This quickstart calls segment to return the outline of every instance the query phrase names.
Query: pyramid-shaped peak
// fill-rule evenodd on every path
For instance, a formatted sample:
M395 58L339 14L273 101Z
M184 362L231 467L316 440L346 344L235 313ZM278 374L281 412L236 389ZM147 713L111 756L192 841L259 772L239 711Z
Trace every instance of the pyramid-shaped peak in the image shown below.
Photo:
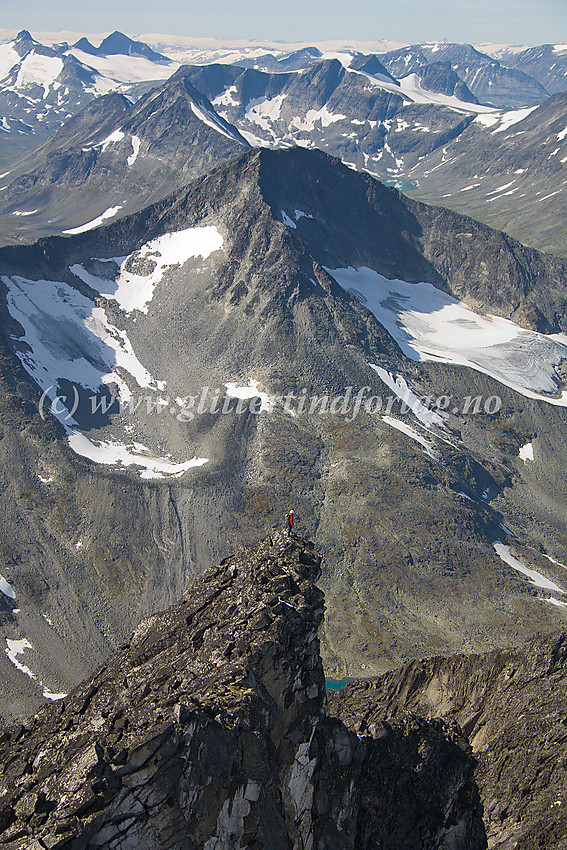
M115 31L104 39L97 50L98 55L138 55L153 61L169 61L166 57L154 51L146 44L132 39L119 31Z

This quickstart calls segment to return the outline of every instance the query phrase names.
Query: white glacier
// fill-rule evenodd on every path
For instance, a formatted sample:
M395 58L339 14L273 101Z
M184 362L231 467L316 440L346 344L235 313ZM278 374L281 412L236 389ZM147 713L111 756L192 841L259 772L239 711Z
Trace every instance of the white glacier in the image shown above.
M560 394L556 368L567 355L567 339L561 335L548 336L521 328L509 319L479 314L454 297L425 282L414 284L399 280L390 280L369 268L325 268L342 287L364 304L387 330L408 358L415 361L433 361L465 366L486 374L527 397L542 400L555 405L567 406L567 391Z

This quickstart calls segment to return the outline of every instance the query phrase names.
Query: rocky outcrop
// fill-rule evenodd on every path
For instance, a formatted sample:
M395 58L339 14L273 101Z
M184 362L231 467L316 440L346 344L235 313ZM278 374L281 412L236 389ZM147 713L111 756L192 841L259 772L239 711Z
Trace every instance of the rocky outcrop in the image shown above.
M128 642L66 699L3 733L1 755L0 844L12 850L27 848L202 848L206 850L324 848L481 848L486 846L469 748L455 724L411 718L398 723L378 722L362 736L348 730L341 721L324 716L325 688L317 634L323 615L323 596L314 583L320 572L320 557L307 542L278 533L253 548L245 549L204 574L175 606L142 622Z
M535 638L521 648L469 656L464 655L413 662L372 682L353 683L329 696L329 711L357 733L363 735L377 723L392 722L409 712L429 718L436 717L458 722L468 737L479 764L475 773L481 794L489 846L501 849L567 848L567 765L565 759L565 744L567 740L567 633Z

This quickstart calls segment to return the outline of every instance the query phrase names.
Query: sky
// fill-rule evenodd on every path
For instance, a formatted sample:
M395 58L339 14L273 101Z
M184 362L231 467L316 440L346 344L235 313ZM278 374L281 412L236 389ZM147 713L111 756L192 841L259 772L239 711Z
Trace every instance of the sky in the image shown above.
M50 0L21 0L9 4L4 0L2 27L28 30L32 32L68 30L90 33L108 32L117 29L131 35L146 33L168 33L187 36L296 42L313 40L376 41L384 39L409 43L444 39L468 43L499 42L513 44L567 43L567 0L237 0L117 0Z

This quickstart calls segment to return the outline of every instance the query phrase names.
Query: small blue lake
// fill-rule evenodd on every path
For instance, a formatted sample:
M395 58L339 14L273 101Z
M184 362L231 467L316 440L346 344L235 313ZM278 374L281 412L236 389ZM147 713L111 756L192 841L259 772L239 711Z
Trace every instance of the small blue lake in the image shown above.
M346 685L353 681L353 679L347 677L339 680L330 678L325 678L325 685L327 690L336 690L340 689Z

